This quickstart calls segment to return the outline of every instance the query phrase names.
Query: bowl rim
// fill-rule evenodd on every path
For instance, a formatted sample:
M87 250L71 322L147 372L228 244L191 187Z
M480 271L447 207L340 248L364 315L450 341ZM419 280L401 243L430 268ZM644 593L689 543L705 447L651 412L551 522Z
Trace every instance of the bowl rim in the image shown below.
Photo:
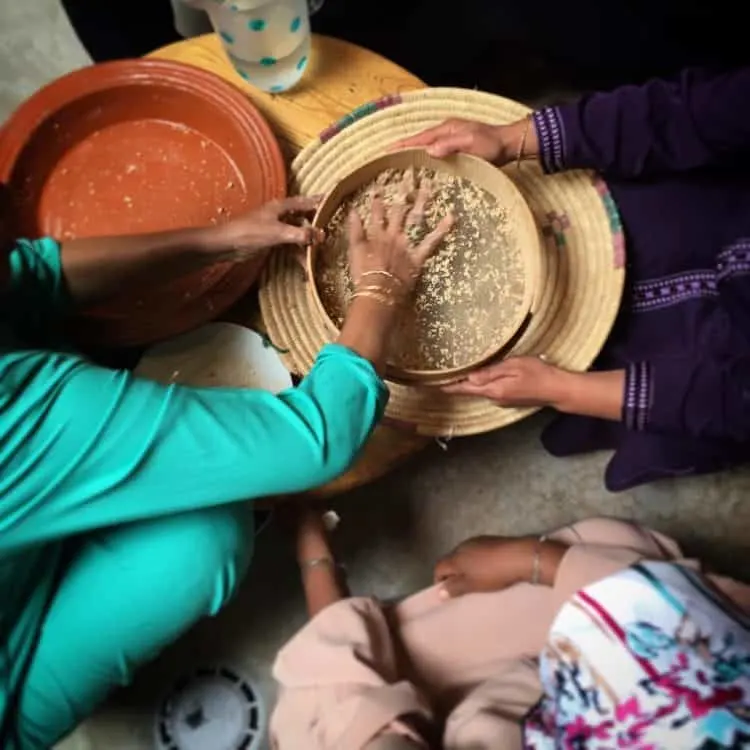
M523 300L503 341L494 344L469 363L454 367L430 370L400 367L387 362L386 374L389 379L402 384L441 386L456 382L472 371L494 360L508 350L532 318L534 304L538 297L539 257L542 253L543 243L536 220L521 191L503 169L473 155L457 154L441 160L428 156L424 149L401 149L384 154L361 164L338 180L325 194L317 209L312 223L315 228L324 229L322 217L335 209L338 205L364 182L362 175L372 180L371 173L389 168L402 169L412 166L442 169L453 174L461 170L461 163L470 167L469 171L483 171L487 174L492 171L492 178L504 182L504 187L517 198L514 212L519 218L517 223L524 224L536 241L532 243L520 243L525 282ZM319 292L315 269L318 247L310 244L306 249L305 269L308 289L314 307L332 334L341 332L328 314Z
M0 130L0 182L7 182L20 155L41 125L71 103L96 93L126 86L165 86L193 94L222 109L239 124L259 151L268 150L270 158L267 163L270 170L268 182L273 186L280 182L286 190L286 171L281 148L270 126L254 104L240 89L216 74L196 66L173 61L156 59L128 59L95 64L75 70L52 81L36 91L13 111Z

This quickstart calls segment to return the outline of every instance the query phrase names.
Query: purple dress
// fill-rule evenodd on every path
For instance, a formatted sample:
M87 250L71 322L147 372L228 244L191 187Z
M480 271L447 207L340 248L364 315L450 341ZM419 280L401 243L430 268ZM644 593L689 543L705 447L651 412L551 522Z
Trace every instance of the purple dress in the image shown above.
M570 168L591 168L604 174L619 209L625 229L628 257L625 295L617 323L594 369L627 369L622 422L615 423L578 416L560 416L543 435L544 446L559 457L599 449L616 449L605 475L606 488L617 492L655 479L716 471L742 462L750 458L750 67L716 75L691 69L672 81L661 80L586 97L574 104L543 109L533 114L543 166L548 173Z

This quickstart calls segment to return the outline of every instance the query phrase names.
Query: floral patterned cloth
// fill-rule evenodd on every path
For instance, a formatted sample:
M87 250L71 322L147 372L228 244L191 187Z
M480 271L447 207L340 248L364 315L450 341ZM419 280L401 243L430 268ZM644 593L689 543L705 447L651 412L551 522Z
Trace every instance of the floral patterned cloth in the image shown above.
M539 664L545 695L526 717L523 746L529 750L612 750L630 747L639 750L709 750L750 748L750 622L698 575L676 564L644 561L581 590L559 612Z

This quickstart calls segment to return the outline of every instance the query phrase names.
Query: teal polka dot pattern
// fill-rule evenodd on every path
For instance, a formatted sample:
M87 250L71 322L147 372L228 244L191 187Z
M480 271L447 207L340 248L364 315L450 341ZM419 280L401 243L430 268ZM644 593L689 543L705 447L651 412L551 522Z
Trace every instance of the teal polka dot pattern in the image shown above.
M236 72L240 75L240 77L247 81L249 81L249 77L247 73L243 70L238 67L235 67Z
M273 66L277 63L277 59L273 57L262 57L259 62L262 66L267 67Z
M226 31L222 31L221 30L220 35L223 41L230 45L234 44L235 40L233 36Z
M248 27L251 31L260 32L264 31L267 25L266 21L263 19L253 19L248 22Z
M296 66L298 70L302 70L306 67L308 60L307 56L303 56L298 62Z
M279 93L283 91L284 91L284 87L280 85L275 85L270 88L270 92L273 93Z
M290 32L294 33L298 32L301 26L302 22L301 17L297 15L293 20L290 25Z

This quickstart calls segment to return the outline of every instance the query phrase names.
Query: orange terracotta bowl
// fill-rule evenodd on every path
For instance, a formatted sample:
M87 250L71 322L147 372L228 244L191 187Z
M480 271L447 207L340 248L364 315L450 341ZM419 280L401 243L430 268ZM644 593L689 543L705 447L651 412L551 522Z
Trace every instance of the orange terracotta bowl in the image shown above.
M217 76L188 65L154 60L131 60L94 66L71 73L37 92L12 115L0 134L0 181L10 189L12 230L16 236L52 236L62 241L83 237L129 234L219 223L286 194L285 168L280 149L265 119L241 92ZM256 279L263 259L239 265L221 264L175 279L153 279L137 288L126 289L104 307L85 311L72 322L71 335L81 343L112 346L144 345L180 333L216 317L243 295Z

